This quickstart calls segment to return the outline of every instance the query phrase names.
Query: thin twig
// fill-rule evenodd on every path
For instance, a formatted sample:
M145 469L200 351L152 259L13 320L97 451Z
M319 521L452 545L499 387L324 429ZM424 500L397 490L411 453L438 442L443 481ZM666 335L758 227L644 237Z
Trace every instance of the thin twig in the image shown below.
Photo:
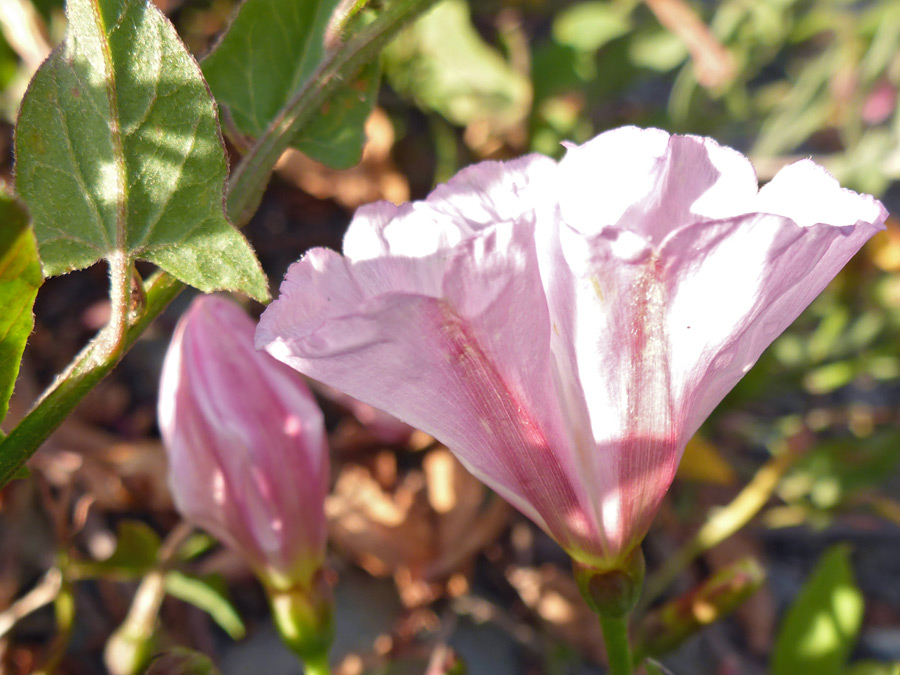
M697 80L705 88L716 89L728 84L734 77L737 71L733 56L712 34L707 26L683 0L645 0L646 4L656 16L661 24L682 40L691 55Z
M62 587L63 576L59 568L53 567L48 571L37 585L0 614L0 640L4 637L21 619L44 606L54 601Z

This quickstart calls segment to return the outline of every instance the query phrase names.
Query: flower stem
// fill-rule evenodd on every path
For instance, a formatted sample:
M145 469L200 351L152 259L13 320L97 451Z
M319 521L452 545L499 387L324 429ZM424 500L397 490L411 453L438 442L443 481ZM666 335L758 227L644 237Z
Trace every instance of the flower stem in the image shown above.
M633 665L631 651L628 638L628 616L616 617L605 616L601 614L599 618L603 634L608 659L610 675L633 675Z
M62 586L54 601L54 606L56 617L57 633L50 645L49 653L43 665L33 671L35 675L52 675L57 669L62 661L71 639L74 627L75 605L75 598L72 584L69 580L63 579Z
M588 605L599 618L604 638L611 675L631 675L633 671L633 659L628 638L628 620L640 596L645 570L645 561L639 544L623 557L608 567L596 567L591 564L573 560L573 573L582 596Z
M332 590L323 570L319 570L308 583L286 588L277 588L267 585L265 577L261 579L266 587L273 621L284 643L304 664L308 675L329 675L329 654L334 635Z
M330 675L331 672L327 652L317 657L312 657L308 656L304 660L305 675Z

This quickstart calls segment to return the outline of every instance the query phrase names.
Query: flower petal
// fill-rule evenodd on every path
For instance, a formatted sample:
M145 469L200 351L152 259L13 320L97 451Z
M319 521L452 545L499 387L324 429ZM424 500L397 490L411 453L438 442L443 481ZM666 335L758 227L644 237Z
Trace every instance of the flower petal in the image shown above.
M878 230L883 229L880 225L886 220L887 212L881 203L869 195L862 195L841 187L837 180L822 167L809 160L802 160L782 168L771 181L760 189L757 206L753 210L781 215L791 219L801 226L824 224L836 226L850 226L858 224L876 224Z
M555 163L547 157L533 154L508 162L483 162L462 170L447 183L438 186L425 200L396 206L386 201L359 208L343 240L343 254L354 262L388 255L421 258L449 249L476 232L496 223L516 221L535 208L533 200L541 195L529 189L529 183L541 181L546 172L555 168Z
M695 136L671 136L662 130L625 127L604 133L580 146L571 146L560 164L559 199L562 217L568 224L587 234L598 233L603 227L613 225L640 235L654 243L660 243L668 233L698 220L728 217L753 210L757 192L757 180L752 166L744 156L732 149L718 145L714 140Z
M404 292L385 293L359 301L337 286L333 294L326 286L355 284L357 273L388 278L392 273L375 274L369 266L396 264L394 258L348 265L338 274L317 270L309 256L290 269L279 297L262 316L257 335L257 345L304 373L430 433L455 451L468 468L545 528L569 542L567 519L584 519L574 485L578 485L547 358L550 329L529 222L499 224L463 241L447 260L440 298ZM313 293L343 300L339 308L330 304L323 323L297 313L297 308L308 306ZM592 522L584 529L589 535L597 530ZM578 546L599 549L593 540ZM434 259L420 259L421 265L433 265Z
M681 439L683 444L756 361L766 347L789 326L869 238L882 227L883 212L868 223L845 227L825 224L802 226L782 216L753 214L726 221L695 224L672 235L663 246L660 257L665 263L664 282L670 294L667 323L670 374L675 400L685 416Z
M540 241L546 260L553 254L557 260L543 264L545 285L553 323L554 341L552 349L557 370L557 389L572 437L571 445L585 491L586 504L592 504L605 541L607 556L629 551L630 544L642 538L675 472L679 458L677 418L669 394L666 353L660 329L664 320L663 291L658 285L652 247L628 233L607 227L601 234L586 236L563 223L558 225L557 236Z

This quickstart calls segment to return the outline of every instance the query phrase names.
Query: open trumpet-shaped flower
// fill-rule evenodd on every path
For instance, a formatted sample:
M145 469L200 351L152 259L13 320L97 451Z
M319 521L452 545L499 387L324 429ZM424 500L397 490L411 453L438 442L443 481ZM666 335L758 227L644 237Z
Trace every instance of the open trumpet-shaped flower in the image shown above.
M254 322L238 305L222 297L206 295L195 300L178 324L165 359L160 389L159 423L170 461L169 482L177 508L188 519L243 554L267 586L283 591L296 586L309 587L324 562L327 531L324 512L329 467L323 417L308 387L295 372L253 347Z
M553 536L576 561L602 569L619 566L644 536L675 471L686 442L772 340L790 324L869 237L881 228L887 213L878 201L846 190L814 163L803 160L784 169L760 191L752 166L743 156L708 139L625 127L571 148L560 163L537 155L506 163L485 162L464 170L423 201L398 206L380 203L359 209L344 239L344 256L316 248L288 270L279 299L266 310L257 332L257 345L306 374L427 431L448 446L468 468Z

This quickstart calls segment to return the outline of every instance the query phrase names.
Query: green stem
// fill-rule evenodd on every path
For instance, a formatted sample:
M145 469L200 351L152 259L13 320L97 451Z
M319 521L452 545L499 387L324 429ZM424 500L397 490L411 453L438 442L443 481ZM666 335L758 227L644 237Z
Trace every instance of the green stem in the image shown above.
M0 487L6 484L52 432L56 429L88 392L112 370L122 356L155 318L183 288L183 284L166 273L156 273L146 282L147 296L147 305L143 314L127 327L122 347L111 354L107 348L107 329L105 328L78 354L65 372L59 376L43 394L33 408L10 433L0 446Z
M633 662L628 637L628 616L611 617L600 614L599 617L608 659L610 675L633 675Z
M239 227L246 222L256 210L272 169L277 161L303 127L341 86L347 78L358 72L361 67L372 60L383 46L408 22L434 4L437 0L394 0L379 17L333 51L329 52L322 64L293 96L269 125L265 132L231 175L227 202L229 215Z
M183 522L173 529L159 548L156 567L144 576L135 592L128 613L121 624L106 642L103 656L108 672L117 674L128 673L142 673L152 657L155 646L155 629L162 603L166 593L166 576L180 545L193 530L192 526Z
M317 657L308 657L304 659L305 675L330 675L331 671L328 658L328 654L325 653Z
M293 97L236 167L228 182L226 202L229 215L238 227L245 225L257 208L274 164L299 131L338 89L343 81L350 77L365 63L377 57L378 51L407 23L430 7L437 0L395 0L376 20L328 54L321 66ZM25 462L72 411L88 392L112 370L124 354L148 326L185 286L167 273L157 272L145 282L146 306L142 314L125 326L124 341L116 341L119 348L108 350L108 330L104 329L76 356L69 368L50 385L31 410L0 444L0 488L10 481Z
M284 643L305 665L307 673L311 675L329 674L329 654L334 635L332 591L323 570L318 570L308 584L278 589L266 585L273 621ZM261 577L265 586L267 580Z
M331 49L335 47L340 43L342 35L347 25L354 15L361 11L369 0L341 0L334 10L325 31L324 41L326 48Z
M628 638L628 619L640 596L645 572L644 556L639 545L635 545L630 551L621 556L608 567L596 567L592 564L573 560L573 571L576 583L587 604L599 618L604 638L611 675L630 675L633 671L633 661Z
M126 617L121 624L108 639L103 652L104 662L109 672L120 674L132 674L141 673L151 658L154 650L155 627L165 594L165 569L154 569L142 579L137 589Z

